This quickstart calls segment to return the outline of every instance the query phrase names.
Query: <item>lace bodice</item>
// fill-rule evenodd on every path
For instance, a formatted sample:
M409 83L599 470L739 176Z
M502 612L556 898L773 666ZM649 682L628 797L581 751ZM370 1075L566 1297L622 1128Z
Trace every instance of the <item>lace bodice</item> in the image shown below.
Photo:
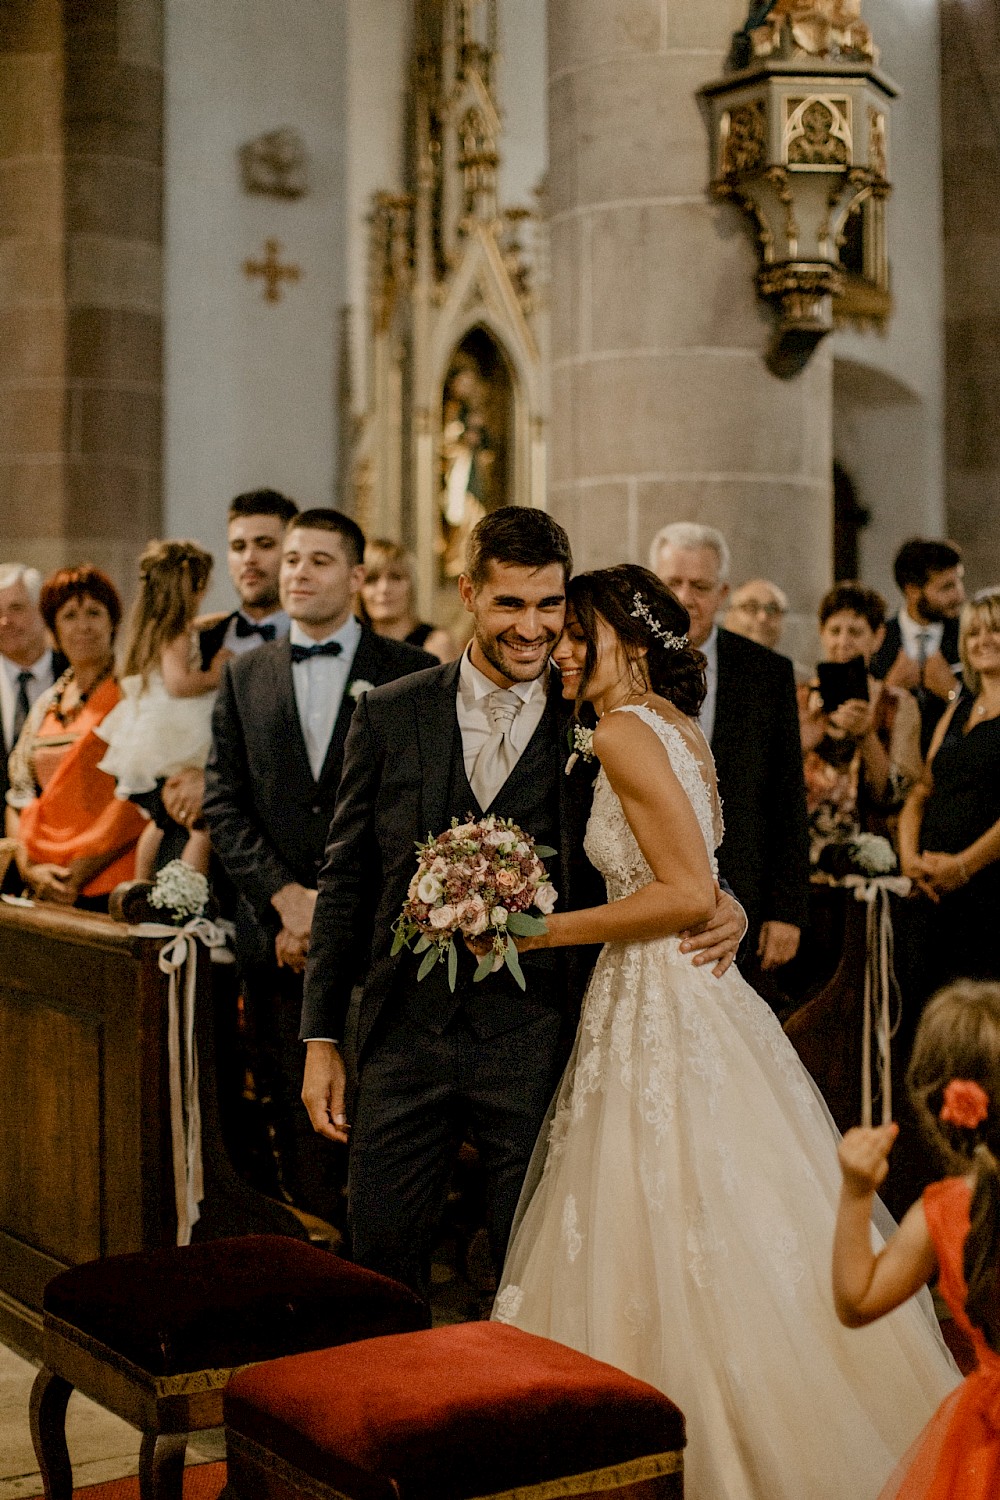
M620 801L602 768L595 782L593 805L583 845L588 858L606 881L609 901L619 899L635 892L654 878L627 821ZM665 747L675 774L691 803L703 835L713 875L718 873L715 851L722 838L721 811L715 789L714 767L702 763L678 727L669 723L658 713L643 705L624 705L613 712L632 712L652 729Z

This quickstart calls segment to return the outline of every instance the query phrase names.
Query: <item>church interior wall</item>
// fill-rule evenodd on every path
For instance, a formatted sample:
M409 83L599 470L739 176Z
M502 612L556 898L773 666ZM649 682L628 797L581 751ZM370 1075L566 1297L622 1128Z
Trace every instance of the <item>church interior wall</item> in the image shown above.
M892 191L886 209L893 313L884 331L840 328L829 339L835 361L834 404L834 456L853 480L860 504L871 513L871 523L860 532L859 549L862 576L893 601L892 556L904 536L918 533L938 535L945 529L944 447L944 399L945 377L939 22L936 0L867 0L864 13L881 50L880 65L901 89L892 107L889 142Z
M1000 327L1000 285L996 274L1000 250L1000 209L997 204L1000 167L1000 14L994 0L944 0L942 7L943 75L943 158L945 193L946 340L948 380L947 407L947 529L964 548L967 571L974 585L983 586L1000 578Z
M212 0L167 0L165 9L166 101L165 192L165 531L199 537L220 559L224 554L226 501L240 490L269 483L292 494L303 506L330 504L335 487L335 393L339 315L347 296L346 150L348 35L346 7L321 0ZM243 190L237 151L247 141L284 126L300 131L307 153L308 191L294 200ZM280 262L299 266L300 280L282 283L280 301L265 301L262 280L244 275L243 261L261 258L268 237L281 243ZM213 598L220 603L229 598L223 570L217 568Z

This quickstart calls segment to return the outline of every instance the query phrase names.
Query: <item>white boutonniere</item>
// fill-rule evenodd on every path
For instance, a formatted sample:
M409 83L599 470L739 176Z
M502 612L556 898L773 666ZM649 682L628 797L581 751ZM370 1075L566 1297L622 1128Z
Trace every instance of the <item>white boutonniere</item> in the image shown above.
M369 681L362 679L356 679L348 685L348 694L357 702L362 695L373 688L374 684Z
M594 758L593 743L593 729L577 723L570 727L568 734L571 752L565 766L565 774L569 775L579 759L590 761Z

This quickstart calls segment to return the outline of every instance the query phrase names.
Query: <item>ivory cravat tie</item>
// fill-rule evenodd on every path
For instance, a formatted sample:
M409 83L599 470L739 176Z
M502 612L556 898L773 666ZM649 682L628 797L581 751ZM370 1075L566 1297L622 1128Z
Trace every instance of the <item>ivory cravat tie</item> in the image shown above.
M521 697L509 690L496 690L487 697L486 706L491 726L491 734L479 751L470 778L470 785L481 807L485 812L517 763L518 754L511 742L510 733L514 722L523 705Z

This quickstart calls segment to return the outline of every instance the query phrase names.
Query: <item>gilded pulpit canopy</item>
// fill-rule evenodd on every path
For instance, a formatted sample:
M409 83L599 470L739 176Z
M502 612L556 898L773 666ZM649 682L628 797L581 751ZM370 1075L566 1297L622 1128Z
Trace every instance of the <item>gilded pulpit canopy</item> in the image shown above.
M777 327L766 360L773 373L787 379L802 370L816 345L834 325L837 307L856 280L878 295L865 304L883 318L889 314L888 275L883 204L891 189L887 176L887 116L895 86L875 69L877 51L858 0L763 0L751 6L743 29L734 35L728 74L700 90L711 133L713 196L735 202L748 214L756 234L760 259L757 293L775 309Z

